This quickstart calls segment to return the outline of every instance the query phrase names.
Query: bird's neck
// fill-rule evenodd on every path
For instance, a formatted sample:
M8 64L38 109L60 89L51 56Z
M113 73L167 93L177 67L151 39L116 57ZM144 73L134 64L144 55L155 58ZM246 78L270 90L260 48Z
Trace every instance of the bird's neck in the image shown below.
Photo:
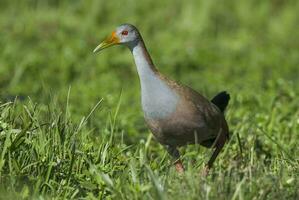
M175 91L172 90L164 79L162 79L160 74L155 67L149 54L147 51L143 41L142 42L142 38L138 43L130 48L134 57L135 62L140 80L141 86L141 94L142 104L143 110L146 116L150 118L160 119L165 118L175 110L178 100L178 96Z
M147 50L143 41L141 40L137 42L137 44L130 48L134 57L135 63L137 68L138 74L140 78L141 82L145 81L152 76L158 76L159 73L158 72L154 65L150 56Z

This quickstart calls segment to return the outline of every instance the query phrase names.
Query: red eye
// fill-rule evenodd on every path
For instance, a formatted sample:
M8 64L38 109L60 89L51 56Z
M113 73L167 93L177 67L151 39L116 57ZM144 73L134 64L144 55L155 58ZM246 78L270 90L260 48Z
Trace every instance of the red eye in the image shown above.
M122 31L121 34L124 35L128 35L128 31Z

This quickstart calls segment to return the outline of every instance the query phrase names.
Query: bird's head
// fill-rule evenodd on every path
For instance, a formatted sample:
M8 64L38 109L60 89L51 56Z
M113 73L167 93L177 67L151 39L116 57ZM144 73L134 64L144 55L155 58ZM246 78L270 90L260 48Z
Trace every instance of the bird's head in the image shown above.
M108 47L118 44L123 44L129 47L131 47L137 44L140 39L140 35L136 27L130 24L122 24L113 31L109 37L108 37L101 43L95 48L93 52L98 52Z

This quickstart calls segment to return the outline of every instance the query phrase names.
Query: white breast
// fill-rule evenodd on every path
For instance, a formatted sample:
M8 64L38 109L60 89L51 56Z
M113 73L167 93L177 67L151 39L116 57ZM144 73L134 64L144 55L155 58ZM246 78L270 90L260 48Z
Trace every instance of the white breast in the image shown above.
M141 80L141 91L142 107L146 117L152 118L155 119L161 119L166 118L173 113L176 109L177 104L179 99L178 95L173 91L161 80L157 77L150 74L149 73L146 77L142 77Z

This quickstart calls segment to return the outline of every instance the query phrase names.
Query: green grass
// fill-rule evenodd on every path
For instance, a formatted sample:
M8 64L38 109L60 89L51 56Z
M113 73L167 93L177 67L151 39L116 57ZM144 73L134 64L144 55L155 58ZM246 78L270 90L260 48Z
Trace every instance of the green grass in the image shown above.
M122 1L70 0L59 1L25 0L1 0L0 5L0 174L0 199L203 199L299 199L299 86L299 28L299 1L241 1L233 0L225 2L192 0L188 2L178 1ZM133 23L139 28L155 63L161 72L174 79L189 85L209 98L223 90L227 90L232 96L226 115L232 137L216 161L209 177L202 177L200 173L212 152L199 146L189 146L181 148L183 162L187 169L184 175L177 175L170 158L165 151L152 137L143 120L140 103L139 82L130 51L122 47L115 47L96 55L91 52L98 43L118 25L125 22Z

